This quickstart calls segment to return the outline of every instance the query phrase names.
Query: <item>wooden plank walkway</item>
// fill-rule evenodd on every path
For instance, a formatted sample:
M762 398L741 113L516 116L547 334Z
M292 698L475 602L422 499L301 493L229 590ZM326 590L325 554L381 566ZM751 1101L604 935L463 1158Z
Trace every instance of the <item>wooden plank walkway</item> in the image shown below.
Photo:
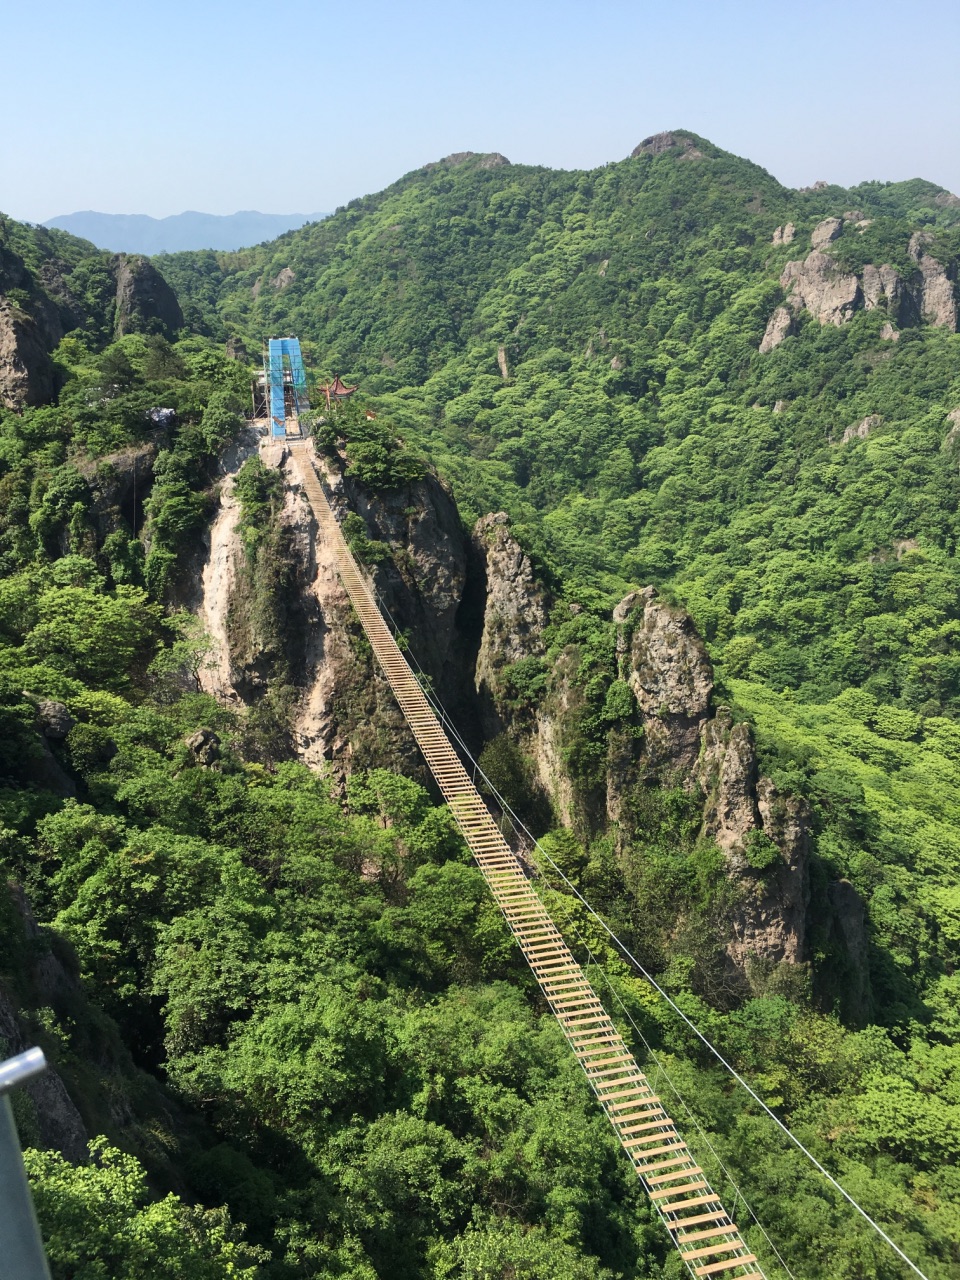
M289 445L321 533L335 551L342 582L421 751L547 1000L618 1138L688 1268L694 1276L764 1280L763 1271L651 1087L487 809L381 615L373 593L353 557L315 471L310 442Z

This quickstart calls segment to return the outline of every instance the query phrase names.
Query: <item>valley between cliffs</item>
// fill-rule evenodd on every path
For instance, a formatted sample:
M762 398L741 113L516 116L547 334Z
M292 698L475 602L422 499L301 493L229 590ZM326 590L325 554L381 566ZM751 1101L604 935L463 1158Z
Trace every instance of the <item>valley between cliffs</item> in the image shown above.
M716 694L711 661L689 615L661 600L652 586L633 591L615 607L607 625L615 653L607 679L628 700L600 743L602 760L589 780L571 766L570 746L580 732L583 698L580 645L550 643L558 621L575 619L578 611L542 580L503 513L490 514L466 530L449 489L433 474L394 492L376 494L351 481L338 457L323 460L328 491L340 518L360 518L366 545L379 548L370 574L386 613L470 747L521 799L513 799L538 835L561 825L583 843L609 841L625 902L642 877L650 799L676 787L697 817L693 841L716 850L722 862L710 979L742 997L782 988L799 991L812 985L812 935L834 937L848 973L847 1015L862 1020L870 1009L862 907L850 885L840 881L811 892L811 816L804 800L783 793L758 771L749 723L736 721ZM287 449L250 431L223 458L214 511L205 534L194 609L210 640L210 654L199 677L203 688L226 706L254 710L278 680L287 687L287 752L341 788L354 771L387 766L428 781L416 747L353 617L331 550L320 536ZM236 479L244 466L261 467L280 478L270 526L255 553L243 539ZM691 926L682 909L659 925L659 946L666 949ZM536 705L518 699L513 683L522 671L542 671ZM269 596L285 591L282 608L270 607Z

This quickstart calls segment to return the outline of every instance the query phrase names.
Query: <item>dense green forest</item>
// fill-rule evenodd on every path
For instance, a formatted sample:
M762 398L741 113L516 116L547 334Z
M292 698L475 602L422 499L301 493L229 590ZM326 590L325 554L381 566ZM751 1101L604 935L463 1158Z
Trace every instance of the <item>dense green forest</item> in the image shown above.
M681 1272L444 810L415 782L379 768L353 774L343 795L290 757L281 695L240 714L198 691L205 641L180 603L195 551L216 505L217 458L243 428L251 371L223 343L297 332L316 374L358 380L375 422L354 413L349 460L360 483L387 489L431 464L452 484L465 522L501 508L570 613L550 629L545 662L514 674L519 704L546 696L561 660L575 652L584 710L569 760L588 762L619 732L610 609L630 588L651 583L694 616L735 716L752 724L763 770L812 813L816 876L849 881L867 906L870 998L856 1009L844 997L844 974L825 936L798 982L729 1000L698 978L698 934L723 919L724 879L682 787L645 800L644 837L626 877L604 832L549 832L546 846L651 963L675 998L929 1276L947 1279L960 1264L960 658L960 432L960 336L919 316L885 337L890 310L861 308L839 325L802 313L777 349L758 353L786 262L806 257L815 225L851 212L827 250L845 272L887 263L916 283L915 232L954 281L960 244L960 204L924 181L797 192L692 134L588 174L509 165L499 157L451 157L271 244L233 254L177 254L154 261L178 295L186 326L172 344L158 330L115 337L107 257L68 237L3 223L4 270L22 264L13 306L38 309L52 262L70 288L72 329L53 351L57 399L0 417L0 857L24 896L2 904L1 989L65 1081L89 1133L105 1135L82 1166L42 1148L40 1116L18 1095L18 1118L56 1278L191 1276L667 1279ZM674 1014L623 965L556 883L544 888L561 923L572 920L608 973L626 1035L670 1072L654 1078L722 1195L728 1169L796 1276L894 1280L904 1268L719 1072ZM276 487L249 473L244 491L251 542L276 514ZM61 736L39 732L52 700L70 713ZM752 1246L777 1274L767 1245L742 1214Z

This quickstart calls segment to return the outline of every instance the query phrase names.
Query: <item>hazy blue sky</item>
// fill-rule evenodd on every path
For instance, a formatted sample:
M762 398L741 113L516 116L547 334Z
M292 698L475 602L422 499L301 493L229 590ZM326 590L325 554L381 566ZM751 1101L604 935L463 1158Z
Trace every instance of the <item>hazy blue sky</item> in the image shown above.
M519 0L487 4L406 0L307 0L254 4L246 0L61 0L15 5L3 5L6 105L0 140L0 210L32 221L82 209L166 215L188 209L222 213L248 208L278 212L328 210L454 150L501 151L514 161L567 168L590 167L624 157L646 134L683 126L761 164L789 185L923 176L960 192L960 88L957 77L960 18L959 0L814 0L789 5L780 0L594 0Z

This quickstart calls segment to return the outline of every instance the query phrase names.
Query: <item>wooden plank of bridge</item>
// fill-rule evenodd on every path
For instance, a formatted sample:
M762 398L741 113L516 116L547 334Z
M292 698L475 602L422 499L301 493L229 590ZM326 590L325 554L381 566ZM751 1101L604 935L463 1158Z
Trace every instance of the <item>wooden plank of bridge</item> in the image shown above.
M369 642L432 773L484 875L488 885L615 1132L692 1275L748 1280L766 1280L737 1227L733 1224L597 996L476 789L381 614L371 588L358 568L315 470L308 442L298 442L290 447L321 534L335 552L341 579ZM702 1228L689 1234L676 1234L694 1226ZM671 1173L651 1176L669 1166Z

